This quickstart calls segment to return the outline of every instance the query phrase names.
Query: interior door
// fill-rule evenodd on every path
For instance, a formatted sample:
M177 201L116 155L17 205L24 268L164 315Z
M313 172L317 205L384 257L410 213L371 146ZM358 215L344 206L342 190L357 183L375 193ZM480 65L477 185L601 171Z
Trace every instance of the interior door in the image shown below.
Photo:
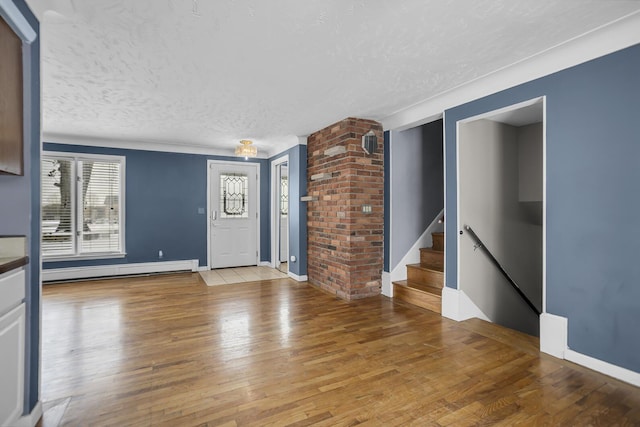
M257 181L258 169L256 164L231 163L227 164L211 163L210 179L210 210L209 214L210 226L210 268L216 268L257 265L258 219L258 188Z

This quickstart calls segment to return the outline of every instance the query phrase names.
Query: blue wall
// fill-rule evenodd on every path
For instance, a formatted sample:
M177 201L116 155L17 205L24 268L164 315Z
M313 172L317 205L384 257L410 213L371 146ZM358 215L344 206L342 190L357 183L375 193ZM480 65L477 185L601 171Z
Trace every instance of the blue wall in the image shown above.
M35 31L38 37L30 44L23 44L24 120L26 124L24 138L24 176L0 175L0 235L26 235L30 262L26 268L26 349L25 384L25 412L30 413L39 399L39 369L40 279L39 275L40 259L39 233L40 211L39 189L40 184L40 66L39 23L23 0L14 0L13 2Z
M198 213L199 208L207 209L207 160L244 161L231 157L92 147L51 143L44 143L44 150L49 151L87 153L126 156L125 241L127 254L125 258L75 261L45 262L44 268L57 268L128 263L157 262L159 249L163 251L163 261L198 259L200 266L207 266L207 214ZM248 162L260 164L260 261L270 261L270 205L269 164L267 159L253 159Z
M385 217L391 217L390 231L391 235L391 258L389 264L390 271L394 269L444 207L443 144L443 120L437 120L430 123L402 131L392 131L390 137L390 172L391 176L389 193L391 197L391 211L385 211Z
M547 235L546 312L568 318L568 346L575 351L640 373L640 264L637 259L640 252L640 133L637 126L640 116L640 44L623 50L445 111L446 159L446 218L457 218L456 191L456 121L541 96L546 96L547 187ZM457 229L454 221L446 221L446 286L457 289Z
M305 276L307 273L307 204L299 201L301 197L306 195L307 167L307 149L306 145L298 145L289 149L270 158L270 163L285 155L289 155L289 211L289 256L296 256L297 261L295 263L289 262L288 267L290 272L299 276Z

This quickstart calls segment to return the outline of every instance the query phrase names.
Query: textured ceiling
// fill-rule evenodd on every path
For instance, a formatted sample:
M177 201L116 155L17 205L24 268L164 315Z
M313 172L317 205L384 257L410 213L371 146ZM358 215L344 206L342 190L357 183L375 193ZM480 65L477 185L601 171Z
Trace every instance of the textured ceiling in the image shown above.
M41 20L43 69L43 129L45 136L66 135L93 138L191 145L232 150L240 139L253 139L259 148L274 155L278 148L346 117L354 116L379 120L399 110L541 52L640 9L639 1L539 0L430 0L376 1L328 0L311 2L295 0L266 1L254 0L27 0Z

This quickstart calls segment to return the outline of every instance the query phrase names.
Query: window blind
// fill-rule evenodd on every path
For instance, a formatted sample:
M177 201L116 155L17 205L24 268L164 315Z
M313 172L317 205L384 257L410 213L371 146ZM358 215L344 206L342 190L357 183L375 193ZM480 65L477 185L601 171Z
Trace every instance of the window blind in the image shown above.
M123 160L85 157L76 157L70 158L44 155L42 162L42 247L43 257L60 257L119 253L123 252L121 221L122 216Z
M85 160L81 162L82 168L82 174L81 181L83 206L82 210L83 224L80 236L81 252L116 252L120 250L119 220L120 165L117 163Z
M43 254L56 255L66 255L75 253L75 245L74 236L75 224L73 186L75 171L73 160L60 158L43 158L41 171L42 175L41 197L42 211L42 248Z

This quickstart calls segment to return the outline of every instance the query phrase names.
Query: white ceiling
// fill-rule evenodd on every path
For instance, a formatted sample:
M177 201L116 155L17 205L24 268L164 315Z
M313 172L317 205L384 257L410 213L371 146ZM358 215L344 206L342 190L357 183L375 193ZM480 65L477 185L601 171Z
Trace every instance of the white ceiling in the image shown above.
M400 110L549 49L640 10L638 0L405 0L397 2L376 0L273 1L247 0L26 0L41 20L43 129L45 140L115 140L142 146L146 143L174 144L231 153L240 139L253 139L262 153L274 154L302 137L348 116L380 120Z

